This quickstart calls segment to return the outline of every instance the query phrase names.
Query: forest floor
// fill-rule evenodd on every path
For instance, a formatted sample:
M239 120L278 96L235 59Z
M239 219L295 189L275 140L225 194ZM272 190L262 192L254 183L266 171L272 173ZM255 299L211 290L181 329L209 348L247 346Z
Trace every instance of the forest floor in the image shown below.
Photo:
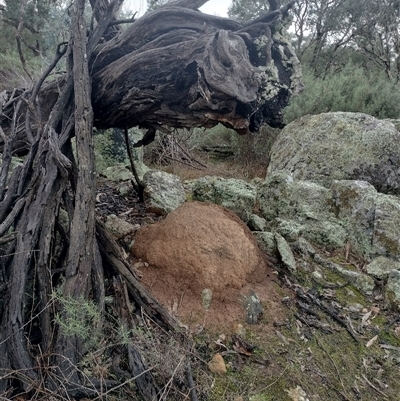
M240 313L231 321L224 320L223 316L231 317L232 313L223 312L215 319L210 318L211 325L197 325L195 330L185 318L185 312L180 315L182 326L189 332L194 344L191 352L195 361L192 368L199 400L224 401L357 401L400 400L400 317L398 313L388 308L382 296L375 294L371 298L366 297L338 276L331 274L328 282L318 282L304 272L295 277L283 274L278 261L268 256L276 270L272 268L269 282L261 296L264 312L257 325L248 325ZM100 215L114 214L135 225L141 225L161 219L155 215L147 212L133 191L121 197L115 184L101 180L97 198L97 210ZM177 357L172 350L161 347L160 341L154 337L143 341L144 348L152 347L153 359L155 352L167 364L174 364L173 359ZM339 263L361 266L365 262L353 256L345 255L346 250L333 252L319 250L325 257ZM207 363L217 353L221 354L227 367L227 374L217 374L208 372ZM188 394L171 394L170 400L190 399ZM119 241L126 248L133 241L134 235ZM192 176L191 172L185 171L182 177ZM131 260L132 265L138 261Z

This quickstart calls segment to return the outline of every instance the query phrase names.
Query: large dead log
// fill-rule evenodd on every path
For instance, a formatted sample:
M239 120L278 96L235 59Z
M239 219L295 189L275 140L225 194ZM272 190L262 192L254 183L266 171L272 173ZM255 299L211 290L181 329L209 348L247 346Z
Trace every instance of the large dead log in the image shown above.
M219 122L240 132L257 131L261 125L268 124L275 127L282 125L282 110L287 104L291 93L296 90L299 83L299 64L288 39L281 34L283 20L287 14L289 6L272 12L252 23L243 24L227 19L206 15L194 10L180 8L172 5L149 13L121 35L95 51L93 93L95 117L95 124L102 127L163 124L176 127L213 126Z
M268 124L274 127L281 127L283 123L282 112L293 92L297 91L300 85L300 66L289 40L283 33L285 19L291 4L245 24L228 19L204 14L193 8L203 2L178 1L146 14L112 39L97 46L93 51L90 64L94 121L94 125L99 128L140 126L146 128L153 128L162 125L173 127L210 127L221 123L242 133L257 131L263 125ZM41 115L32 115L33 128L48 116L65 82L65 77L43 85L38 95ZM7 120L10 116L13 98L21 95L22 91L3 93L0 99L4 112L0 117L0 122L7 134ZM14 152L22 154L31 146L26 136L25 126L18 129ZM23 104L20 112L26 111Z

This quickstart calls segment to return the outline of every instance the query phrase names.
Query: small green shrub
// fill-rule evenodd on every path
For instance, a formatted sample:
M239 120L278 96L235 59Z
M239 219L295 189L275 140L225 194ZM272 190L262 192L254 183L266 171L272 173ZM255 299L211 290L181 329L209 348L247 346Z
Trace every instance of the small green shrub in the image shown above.
M55 319L64 335L69 336L77 336L88 348L95 348L100 344L103 333L101 327L101 315L99 309L93 301L81 298L74 299L74 298L63 296L60 289L53 292L53 298L62 305L63 314L56 314Z

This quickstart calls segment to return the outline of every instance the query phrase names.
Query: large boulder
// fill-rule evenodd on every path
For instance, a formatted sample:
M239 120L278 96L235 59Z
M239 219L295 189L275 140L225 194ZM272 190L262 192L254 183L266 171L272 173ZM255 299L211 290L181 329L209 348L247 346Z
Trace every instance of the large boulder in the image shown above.
M168 280L180 283L182 289L189 289L200 296L201 292L206 288L211 290L215 298L222 297L225 289L236 288L242 288L253 274L265 274L265 264L256 242L247 226L233 213L217 205L197 202L192 202L184 204L170 214L161 222L143 227L137 232L132 254L160 270L160 277L164 283Z
M379 193L373 186L364 181L354 181L344 180L335 182L332 186L332 204L338 218L346 228L349 241L357 252L367 258L371 258L379 255L393 258L400 259L400 201L398 197Z
M381 120L362 113L332 112L316 115L307 115L291 123L280 133L271 150L271 159L267 174L282 170L290 172L295 180L308 180L329 187L333 180L364 180L374 185L377 190L384 193L400 194L400 133L391 121Z
M332 248L342 248L346 242L347 236L345 228L341 222L336 216L332 207L332 194L330 190L320 185L307 181L294 181L291 175L283 172L279 172L270 175L260 187L258 193L257 202L263 217L267 220L268 230L277 232L287 239L293 241L301 236L321 246L326 246Z

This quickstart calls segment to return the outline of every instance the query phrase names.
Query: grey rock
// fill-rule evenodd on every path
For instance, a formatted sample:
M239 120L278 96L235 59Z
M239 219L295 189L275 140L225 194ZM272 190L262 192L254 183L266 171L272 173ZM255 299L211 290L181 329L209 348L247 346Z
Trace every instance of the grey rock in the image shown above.
M344 180L340 181L335 181L332 186L333 205L338 218L340 219L345 227L348 234L348 239L353 249L362 255L368 258L374 253L371 245L374 227L375 209L375 205L377 196L377 192L372 185L364 181L355 181Z
M267 223L265 219L255 214L251 214L249 217L248 223L247 223L249 227L252 231L266 231L267 227Z
M394 270L389 273L387 283L385 288L385 292L386 298L390 305L391 306L400 310L400 271Z
M243 221L248 222L250 216L253 212L256 196L256 187L242 180L236 179L228 179L212 176L206 176L195 181L192 194L193 200L204 202L208 202L220 205L235 212Z
M108 167L103 170L102 175L104 175L109 181L118 182L132 180L134 180L134 177L128 164L116 164L118 165Z
M133 189L134 189L132 183L129 181L123 181L118 184L118 193L122 196L126 196L132 193Z
M144 194L144 199L147 210L160 215L164 215L169 213L174 210L186 201L186 197L184 189L180 179L175 175L160 171L149 171L143 176Z
M368 181L377 188L380 192L396 194L400 193L400 183L398 179L400 167L400 133L391 122L380 120L368 115L360 113L331 112L317 115L307 115L286 126L279 135L271 150L271 158L268 170L268 175L274 172L285 170L291 173L295 180L310 180L325 186L329 187L333 180L361 180Z
M333 199L333 207L338 218L346 228L348 234L348 238L354 250L369 259L381 255L396 259L400 258L400 199L394 196L382 194L376 191L374 187L366 182L362 181L344 181L335 181L332 186Z
M116 239L120 239L129 234L136 232L141 225L133 225L122 219L112 214L106 217L105 222L105 226L113 235Z
M400 262L398 262L383 256L378 257L373 259L366 267L367 273L379 279L387 279L389 275L392 271L400 271Z
M396 197L387 195L380 195L376 198L373 239L373 249L376 254L384 255L399 258L400 256L400 199Z
M263 184L259 187L257 199L263 217L268 221L269 229L278 232L288 239L293 241L301 236L319 245L335 248L343 247L346 242L347 235L342 223L335 215L335 211L332 207L332 194L331 190L317 184L307 181L294 181L291 175L285 172L278 172L270 175Z
M293 273L297 271L296 265L296 261L294 257L293 253L288 243L282 236L277 233L275 235L278 253L280 254L283 264L287 267L289 271Z
M268 254L273 255L277 254L277 247L274 233L265 231L266 232L253 232L254 237L255 237L260 248L261 249Z
M257 324L263 312L263 308L261 304L261 302L257 294L252 290L251 289L248 295L244 297L244 301L246 312L246 322L249 324Z
M311 256L312 260L319 265L322 269L327 269L339 275L345 279L361 292L366 295L372 295L373 291L375 287L375 282L373 278L364 273L353 270L349 270L344 268L340 265L329 260L320 255L311 244L303 238L300 238L294 245L302 254L304 258L308 255Z
M375 285L373 278L361 272L346 269L342 267L342 266L324 258L317 253L313 257L314 261L322 266L331 270L350 282L356 288L361 292L366 295L372 295Z

